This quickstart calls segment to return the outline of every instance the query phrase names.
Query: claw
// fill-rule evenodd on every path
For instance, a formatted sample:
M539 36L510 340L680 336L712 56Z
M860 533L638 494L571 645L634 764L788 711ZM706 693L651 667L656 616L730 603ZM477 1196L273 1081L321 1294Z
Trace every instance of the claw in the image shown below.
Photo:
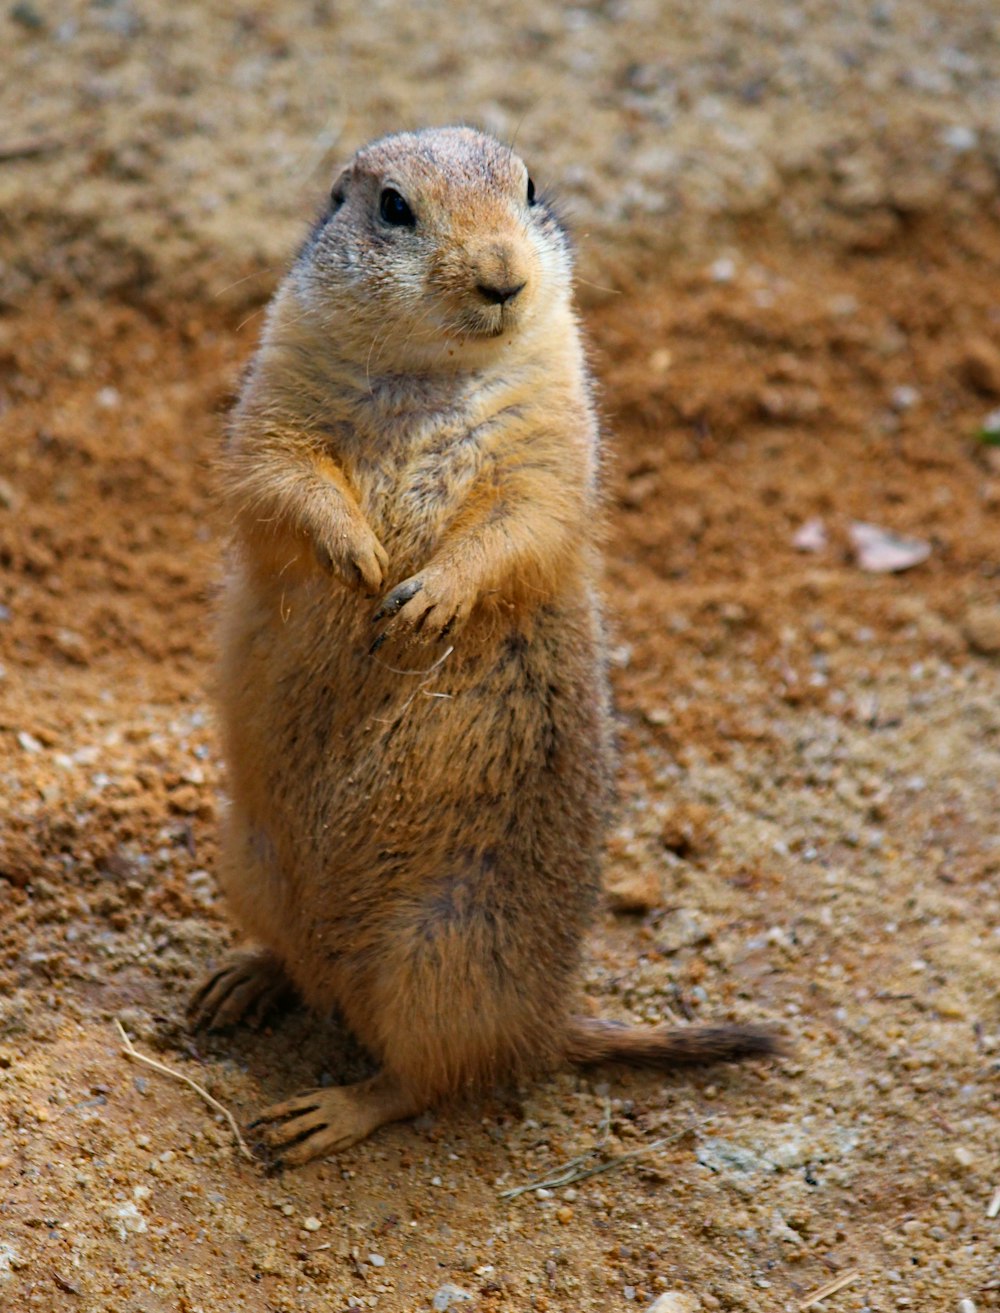
M191 1027L195 1032L217 1028L217 1019L241 984L240 972L237 966L230 964L217 971L192 1000L188 1008L187 1015ZM219 995L213 999L210 1007L203 1006L221 985Z
M279 1122L287 1122L297 1117L317 1111L320 1105L318 1102L291 1109L286 1105L276 1105L268 1109L246 1128L251 1131L262 1126L270 1125ZM308 1097L308 1091L298 1098Z
M204 1023L204 1019L200 1018L196 1021L202 1005L221 978L231 969L231 965L226 965L210 976L197 991L191 999L186 1010L187 1019L199 1030Z
M424 587L423 582L419 579L410 579L397 586L387 596L372 617L372 622L376 623L385 618L396 615L403 606Z
M247 1020L259 1025L269 1011L279 1009L294 997L293 987L276 959L267 953L243 954L237 955L212 975L197 991L188 1007L188 1023L193 1031L220 1029Z

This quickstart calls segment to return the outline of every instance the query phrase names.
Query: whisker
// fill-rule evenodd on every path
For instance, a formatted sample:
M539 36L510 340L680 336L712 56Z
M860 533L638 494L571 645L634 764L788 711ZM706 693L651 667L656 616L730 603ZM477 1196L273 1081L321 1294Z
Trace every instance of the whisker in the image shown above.
M271 266L256 270L221 287L212 294L213 299L217 299L233 288L253 279L266 277L272 274L281 272L281 266Z

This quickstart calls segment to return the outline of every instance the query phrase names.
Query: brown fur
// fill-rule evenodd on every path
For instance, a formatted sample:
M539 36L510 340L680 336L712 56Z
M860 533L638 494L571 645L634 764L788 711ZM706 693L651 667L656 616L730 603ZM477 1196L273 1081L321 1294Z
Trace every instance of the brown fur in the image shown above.
M363 150L337 183L330 213L314 232L276 298L235 418L223 466L223 490L234 523L235 553L224 601L220 704L232 802L224 832L220 877L236 919L264 950L240 957L205 984L191 1007L196 1024L221 1025L263 1008L291 985L318 1011L337 1007L383 1068L364 1086L309 1093L265 1112L266 1138L292 1162L353 1143L382 1123L484 1082L552 1064L619 1059L668 1064L769 1052L770 1042L749 1032L614 1030L569 1018L581 943L598 891L610 792L611 750L603 635L596 588L599 566L598 435L578 329L570 300L570 260L562 230L545 204L527 205L525 165L498 142L464 128L387 138ZM416 218L411 227L388 226L378 213L385 187L403 194ZM502 308L481 289L524 285Z

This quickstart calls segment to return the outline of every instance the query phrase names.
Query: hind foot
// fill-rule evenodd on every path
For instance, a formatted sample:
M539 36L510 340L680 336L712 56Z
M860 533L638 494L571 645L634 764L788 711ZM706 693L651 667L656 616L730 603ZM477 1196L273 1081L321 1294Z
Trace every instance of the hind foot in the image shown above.
M224 1028L245 1021L254 1026L259 1026L268 1014L292 1003L297 993L278 960L270 952L262 951L237 953L224 966L205 980L188 1005L188 1022L192 1030Z
M383 1072L370 1079L353 1085L310 1090L267 1109L251 1126L251 1130L262 1128L259 1150L271 1173L340 1151L364 1139L383 1124L412 1117L423 1109L424 1104L406 1091L393 1076Z

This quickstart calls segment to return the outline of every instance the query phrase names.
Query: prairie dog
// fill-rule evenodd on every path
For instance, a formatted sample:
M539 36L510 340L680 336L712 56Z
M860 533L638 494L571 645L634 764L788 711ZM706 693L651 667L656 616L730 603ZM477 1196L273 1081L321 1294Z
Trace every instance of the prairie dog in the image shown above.
M610 812L612 745L598 581L601 510L598 427L571 291L571 253L561 224L511 148L466 127L390 135L362 149L344 171L273 302L237 407L222 467L223 495L234 525L234 554L224 598L219 701L232 804L224 829L220 879L237 922L259 948L240 954L204 983L190 1005L195 1026L219 1026L255 1016L293 991L319 1012L337 1008L381 1066L378 1075L357 1085L311 1091L268 1109L257 1123L270 1150L289 1165L354 1144L381 1125L493 1080L565 1062L631 1061L663 1066L773 1053L774 1039L755 1028L630 1028L573 1015L581 943L600 887L602 846Z

